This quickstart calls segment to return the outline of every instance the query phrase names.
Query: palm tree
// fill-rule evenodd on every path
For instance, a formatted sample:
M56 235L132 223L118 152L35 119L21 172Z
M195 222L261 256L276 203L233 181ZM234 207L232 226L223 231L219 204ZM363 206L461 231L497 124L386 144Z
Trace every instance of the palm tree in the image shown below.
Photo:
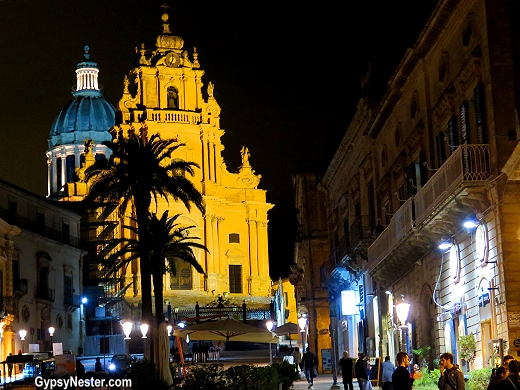
M200 211L204 213L204 205L202 196L185 174L194 175L194 167L198 167L197 163L171 158L176 149L184 145L178 143L174 140L162 140L158 134L152 135L148 141L145 130L139 136L134 133L129 133L128 137L118 136L116 140L102 142L113 152L110 161L104 160L98 160L84 172L87 182L91 183L88 194L85 200L89 203L102 204L109 202L119 202L121 212L125 212L130 202L134 208L138 226L146 226L152 198L157 202L157 198L172 198L176 201L182 201L189 211L193 203ZM139 234L139 248L142 300L142 320L151 324L153 320L151 291L151 271L149 258L148 237L148 229L140 229ZM146 355L151 356L149 349Z

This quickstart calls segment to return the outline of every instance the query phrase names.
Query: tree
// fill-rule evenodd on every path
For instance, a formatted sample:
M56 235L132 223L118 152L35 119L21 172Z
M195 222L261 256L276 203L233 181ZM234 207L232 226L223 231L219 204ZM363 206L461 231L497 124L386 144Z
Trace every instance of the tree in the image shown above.
M146 131L142 131L139 136L132 132L126 137L119 135L115 140L102 142L113 152L110 161L104 160L98 160L85 171L85 178L89 185L89 191L85 201L91 204L113 202L119 202L120 210L123 214L131 203L134 209L138 226L146 226L150 207L153 198L157 204L158 198L172 198L176 201L182 201L189 211L193 203L202 213L204 208L202 196L185 174L194 175L194 167L198 167L197 163L172 158L173 152L183 145L174 140L162 140L158 134L152 135L148 141ZM138 232L142 299L142 319L149 324L153 323L151 288L151 273L148 243L148 232L145 228ZM151 356L150 351L146 350L147 356Z

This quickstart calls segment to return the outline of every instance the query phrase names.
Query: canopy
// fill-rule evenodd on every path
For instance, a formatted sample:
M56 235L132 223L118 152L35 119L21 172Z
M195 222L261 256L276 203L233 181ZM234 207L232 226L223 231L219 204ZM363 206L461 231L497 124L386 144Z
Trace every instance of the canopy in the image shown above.
M203 323L190 326L183 329L176 329L174 335L185 338L189 335L190 340L216 340L254 342L273 343L277 343L278 339L276 335L266 329L263 329L230 319L223 319L225 320L210 321Z
M298 325L294 323L290 322L288 322L276 328L273 332L278 336L290 334L298 334L299 332Z

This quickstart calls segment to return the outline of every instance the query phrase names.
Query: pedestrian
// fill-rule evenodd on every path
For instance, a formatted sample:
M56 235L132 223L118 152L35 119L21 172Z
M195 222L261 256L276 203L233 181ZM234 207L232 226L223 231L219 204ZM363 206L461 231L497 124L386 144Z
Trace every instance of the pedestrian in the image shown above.
M316 375L316 371L318 362L314 354L310 352L309 348L306 348L306 352L303 354L302 361L305 374L308 384L308 389L314 389L313 384L313 380Z
M390 361L390 356L385 356L385 360L382 364L382 384L383 382L382 390L393 390L392 379L392 375L396 368L394 364Z
M367 385L368 380L366 356L364 353L359 353L358 358L355 364L354 369L355 373L359 386L360 390L365 390Z
M354 369L352 359L349 358L348 351L343 351L343 357L339 361L338 365L339 365L342 376L344 386L344 390L349 390L353 390L353 373Z
M82 364L80 360L76 360L76 374L79 380L80 379L84 379L85 377L85 368L83 364Z
M13 368L13 363L9 363L7 364L8 366L8 375L11 379L12 376ZM12 356L12 353L9 353L9 356Z
M509 373L506 379L500 382L497 387L498 390L516 390L520 389L520 362L514 359L508 361Z
M438 383L438 388L441 390L453 390L451 389L463 390L465 389L464 376L462 372L457 365L453 364L453 354L447 352L442 354L440 358L440 375Z
M300 367L302 359L301 354L298 347L295 347L293 350L292 354L293 358L293 361L296 366L298 372L302 371L301 370L301 367Z
M507 378L508 370L503 366L501 366L493 370L492 375L490 381L488 385L487 390L495 390L499 389L499 385L503 380Z
M396 360L398 365L392 375L392 385L395 390L411 390L413 385L413 377L412 379L408 370L409 362L409 358L406 352L399 352L396 357Z
M93 371L98 372L102 372L103 370L102 365L100 361L100 358L98 357L97 356L95 366L95 370Z
M509 370L509 368L508 366L510 361L515 359L514 358L512 355L506 355L502 360L502 366L505 367L506 370Z

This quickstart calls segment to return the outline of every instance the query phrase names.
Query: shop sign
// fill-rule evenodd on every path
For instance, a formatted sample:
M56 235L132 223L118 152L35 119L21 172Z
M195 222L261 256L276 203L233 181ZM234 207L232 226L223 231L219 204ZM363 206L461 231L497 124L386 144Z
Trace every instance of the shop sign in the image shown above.
M479 307L484 307L488 304L490 303L490 295L488 291L487 293L480 294L478 302L479 303Z

